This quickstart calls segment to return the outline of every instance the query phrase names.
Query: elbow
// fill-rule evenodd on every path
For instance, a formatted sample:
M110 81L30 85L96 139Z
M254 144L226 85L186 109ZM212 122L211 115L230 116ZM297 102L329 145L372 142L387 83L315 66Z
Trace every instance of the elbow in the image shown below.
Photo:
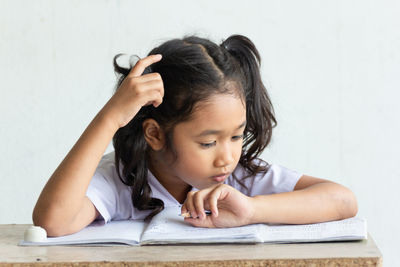
M351 190L347 188L343 188L342 192L338 195L336 200L338 204L337 209L339 219L344 219L356 216L358 212L358 205L357 200L355 195Z
M39 226L46 230L47 236L50 237L55 237L62 236L68 234L68 232L64 231L67 229L66 228L62 226L66 223L63 223L51 216L47 213L40 212L39 210L35 208L32 215L33 224L36 226Z
M65 233L55 225L50 222L45 221L41 220L34 220L34 224L35 226L39 226L45 230L48 237L57 237L62 236L67 234Z

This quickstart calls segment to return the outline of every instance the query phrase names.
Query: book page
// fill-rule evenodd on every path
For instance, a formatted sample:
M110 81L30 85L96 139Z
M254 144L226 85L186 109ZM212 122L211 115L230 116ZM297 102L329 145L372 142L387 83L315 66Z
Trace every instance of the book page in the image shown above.
M227 228L205 228L195 227L184 221L184 219L179 216L180 212L180 207L174 207L170 208L166 208L160 213L155 216L144 231L142 237L141 244L165 244L188 243L250 243L261 242L261 238L258 232L260 225L251 225L239 227Z
M334 241L345 240L356 240L367 239L367 231L366 220L362 218L354 217L348 219L314 224L294 225L264 225L262 232L262 236L265 242L280 242L284 243L301 242Z
M106 246L112 244L116 244L139 245L140 237L145 226L144 221L125 220L121 221L112 221L104 225L97 222L95 222L78 232L73 234L60 237L48 237L45 242L29 242L21 241L19 245L26 246L38 246L61 245L87 245Z

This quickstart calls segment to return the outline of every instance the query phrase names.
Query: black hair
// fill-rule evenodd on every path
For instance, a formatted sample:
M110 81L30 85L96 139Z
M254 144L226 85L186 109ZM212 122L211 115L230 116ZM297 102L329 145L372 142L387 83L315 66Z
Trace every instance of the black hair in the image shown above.
M208 99L215 94L232 93L239 95L246 104L246 124L241 156L239 162L245 169L250 177L258 173L267 171L268 165L256 163L255 160L270 142L273 128L277 123L275 118L272 104L261 78L260 71L261 58L259 53L252 41L243 35L232 35L219 45L207 39L194 36L186 36L181 39L174 39L167 41L150 51L149 55L162 54L162 60L146 68L143 74L156 72L161 75L164 86L164 97L161 105L156 108L151 105L144 106L128 124L117 131L113 138L117 171L122 182L132 188L132 204L139 210L151 210L148 219L164 209L162 200L151 197L151 190L147 180L149 147L144 137L142 125L145 119L151 118L157 121L162 128L166 136L166 148L173 150L171 142L173 129L176 124L189 119L196 104ZM120 53L113 58L114 70L119 77L116 87L117 89L133 67L132 62L129 68L121 67L117 62ZM232 82L235 86L227 86Z

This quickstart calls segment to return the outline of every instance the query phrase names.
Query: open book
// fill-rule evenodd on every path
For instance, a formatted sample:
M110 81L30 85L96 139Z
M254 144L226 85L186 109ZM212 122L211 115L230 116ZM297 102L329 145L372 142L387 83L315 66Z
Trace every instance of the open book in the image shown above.
M120 244L131 245L176 244L205 243L286 243L314 242L367 239L367 228L365 219L355 217L343 220L313 224L299 225L278 225L258 224L229 228L202 228L194 227L187 223L179 216L180 212L180 207L167 208L152 218L149 223L135 220L112 221L105 225L101 225L94 223L88 226L79 232L66 236L49 238L44 242L31 242L21 241L19 245L26 246L73 245L84 245L103 246Z

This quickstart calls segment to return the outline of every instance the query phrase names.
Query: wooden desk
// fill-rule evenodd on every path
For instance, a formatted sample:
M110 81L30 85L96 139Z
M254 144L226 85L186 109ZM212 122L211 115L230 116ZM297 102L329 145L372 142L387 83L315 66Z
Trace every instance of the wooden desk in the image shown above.
M101 247L80 247L64 246L42 247L22 247L17 245L23 238L24 232L30 225L0 225L0 266L95 266L205 266L209 267L214 266L382 266L382 255L370 236L366 241L297 244L269 244L229 245L190 245L133 247L125 246Z

